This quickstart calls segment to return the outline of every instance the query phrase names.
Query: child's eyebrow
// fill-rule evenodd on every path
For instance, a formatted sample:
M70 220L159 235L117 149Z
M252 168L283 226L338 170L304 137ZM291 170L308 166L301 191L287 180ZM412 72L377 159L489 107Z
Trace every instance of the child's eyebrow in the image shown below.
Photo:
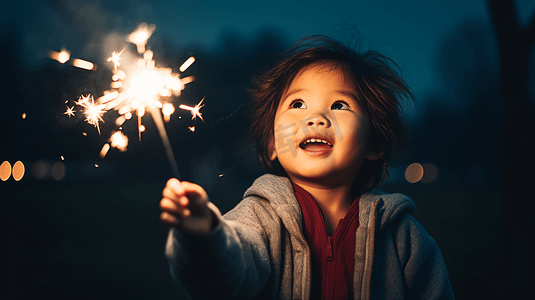
M296 90L292 90L287 93L284 98L284 100L285 100L292 95L296 93L297 93L304 91L308 91L305 89L294 89Z
M337 90L336 92L339 94L349 97L356 101L357 101L357 97L354 92L345 90Z

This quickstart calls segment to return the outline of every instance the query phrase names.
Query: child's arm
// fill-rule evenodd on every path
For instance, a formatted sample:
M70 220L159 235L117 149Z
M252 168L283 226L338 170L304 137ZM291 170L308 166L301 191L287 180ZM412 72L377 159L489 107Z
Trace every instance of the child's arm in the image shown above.
M247 299L253 297L266 287L265 283L271 272L274 259L268 248L268 242L261 226L243 226L231 221L224 220L216 206L209 201L206 193L202 187L192 183L180 182L175 179L170 179L164 189L160 206L162 210L161 220L171 228L166 248L166 253L174 279L187 291L190 296L205 299ZM256 224L261 223L255 214L247 214L240 220Z

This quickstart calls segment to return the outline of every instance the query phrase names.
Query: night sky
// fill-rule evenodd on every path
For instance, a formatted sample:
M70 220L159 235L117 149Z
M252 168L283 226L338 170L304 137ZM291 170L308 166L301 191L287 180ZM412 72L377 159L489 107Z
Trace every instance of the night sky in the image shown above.
M158 205L165 182L173 176L155 125L150 117L144 117L145 132L141 141L137 140L136 124L125 123L123 130L131 140L125 153L112 149L103 160L97 156L113 129L113 118L104 118L101 135L79 115L69 119L65 114L65 103L85 94L101 95L109 86L110 67L106 60L114 49L113 37L130 33L142 22L156 25L156 29L148 43L158 61L175 70L192 54L198 60L183 74L197 77L176 101L192 106L205 96L205 106L201 111L206 122L191 119L189 112L177 110L166 127L183 179L201 184L222 212L228 211L239 202L244 192L263 171L247 138L247 89L251 87L251 77L268 69L295 40L319 33L338 37L357 36L362 49L377 50L393 59L417 97L418 105L406 105L405 118L411 129L412 142L410 151L396 160L388 179L381 187L384 191L405 193L416 202L415 217L438 243L446 261L457 299L473 299L484 284L485 275L500 258L504 228L504 190L502 185L504 164L504 126L503 105L499 97L498 51L487 4L482 1L135 1L12 1L0 10L0 50L3 60L0 102L0 163L22 161L27 171L19 182L11 178L0 182L2 243L6 250L2 268L8 279L0 294L1 299L185 299L183 292L171 280L164 255L167 230L160 222ZM71 56L94 62L99 68L88 72L47 58L47 51L69 49ZM525 24L535 15L535 1L516 1L519 24ZM404 176L408 166L414 163L424 165L425 176L417 183L409 183ZM532 50L529 83L530 103L535 104L535 61ZM492 299L492 291L487 291L484 298ZM187 129L196 126L195 133Z

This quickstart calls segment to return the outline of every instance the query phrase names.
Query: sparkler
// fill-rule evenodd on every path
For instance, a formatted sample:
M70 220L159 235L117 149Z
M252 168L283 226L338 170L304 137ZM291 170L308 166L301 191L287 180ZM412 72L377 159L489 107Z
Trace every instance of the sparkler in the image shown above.
M85 121L96 127L100 135L99 122L104 122L101 115L110 110L116 110L120 115L115 121L116 126L121 126L127 120L131 119L135 111L137 117L139 141L141 138L141 133L145 131L145 127L142 123L142 118L147 110L150 113L157 127L173 172L174 176L180 179L180 175L163 122L170 122L170 116L175 112L175 107L170 101L173 96L178 97L186 85L194 80L192 76L181 78L179 74L173 72L171 68L158 67L153 59L154 53L150 50L146 50L147 41L155 30L155 26L142 23L137 30L127 37L127 41L136 45L137 51L143 57L136 60L121 60L125 48L119 52L112 52L107 61L113 63L113 74L110 89L97 99L96 104L92 95L82 96L74 103L83 109L86 117ZM124 152L129 141L120 130L111 135L109 142L104 145L99 155L102 159L112 147ZM197 116L204 122L200 110L203 106L204 97L195 107L180 104L179 108L191 111L193 121ZM93 71L97 66L89 62L74 58L72 64L77 67ZM70 59L70 55L66 50L64 54L51 51L49 57L64 63ZM179 72L184 72L195 61L195 57L189 57L179 68ZM74 107L68 108L64 113L70 117L75 115ZM196 127L189 127L190 131L194 131Z

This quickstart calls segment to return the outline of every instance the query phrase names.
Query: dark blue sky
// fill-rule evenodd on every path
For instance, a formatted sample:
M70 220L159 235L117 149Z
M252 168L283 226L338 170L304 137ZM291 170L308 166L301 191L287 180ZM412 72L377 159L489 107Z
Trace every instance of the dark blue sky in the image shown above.
M446 1L322 1L247 1L235 0L175 1L136 0L132 1L25 1L8 4L8 9L1 11L2 28L15 28L22 38L23 64L30 68L38 66L47 59L44 55L48 50L66 48L70 50L73 56L97 61L105 57L102 48L104 36L112 32L127 33L144 21L157 26L156 37L177 48L194 45L208 52L216 51L222 35L230 30L247 40L253 40L260 30L267 28L280 32L281 38L290 42L303 37L315 34L332 34L341 29L352 26L360 31L366 45L391 57L399 64L406 79L421 101L431 92L440 93L447 89L442 81L442 76L437 69L440 59L440 54L446 40L466 23L476 23L489 28L487 36L483 37L489 43L493 42L488 11L485 1L450 0ZM528 18L535 10L535 0L516 0L520 21L526 23ZM490 49L490 55L495 55L495 50ZM451 105L460 106L451 99Z

